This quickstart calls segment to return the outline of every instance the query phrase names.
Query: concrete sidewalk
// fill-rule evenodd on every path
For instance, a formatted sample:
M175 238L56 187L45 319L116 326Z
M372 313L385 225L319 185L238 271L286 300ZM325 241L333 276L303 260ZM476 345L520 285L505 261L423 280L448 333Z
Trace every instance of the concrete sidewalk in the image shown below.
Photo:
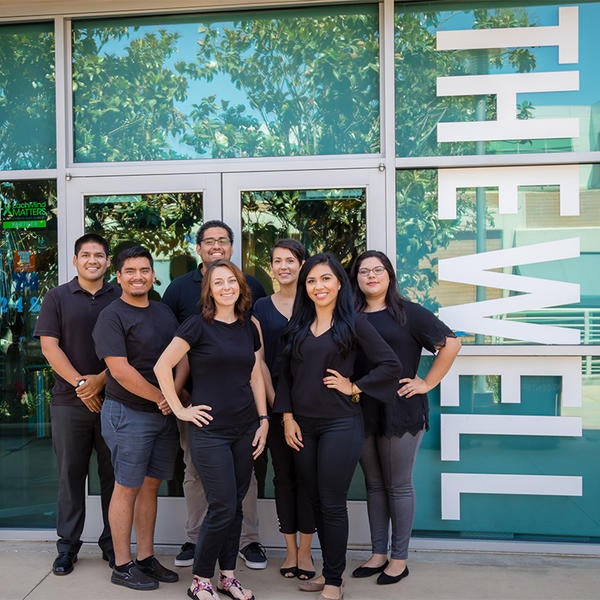
M600 597L600 558L481 552L449 552L411 551L409 558L410 576L397 584L377 587L374 578L360 580L347 577L344 596L346 600L439 600L479 600L483 599L506 600L595 600ZM110 584L110 571L96 546L89 544L83 546L73 573L59 578L51 573L51 566L55 556L55 543L0 541L0 600L136 600L158 598L162 600L184 600L191 576L191 568L179 568L180 581L173 584L161 584L158 590L151 592L137 592ZM237 574L244 585L252 588L258 600L316 600L317 595L297 591L297 580L286 580L278 573L283 554L281 550L268 549L269 565L265 571L248 570L239 560ZM172 559L178 551L178 547L161 547L156 553L166 566L172 567ZM347 570L348 574L368 556L365 552L350 551Z

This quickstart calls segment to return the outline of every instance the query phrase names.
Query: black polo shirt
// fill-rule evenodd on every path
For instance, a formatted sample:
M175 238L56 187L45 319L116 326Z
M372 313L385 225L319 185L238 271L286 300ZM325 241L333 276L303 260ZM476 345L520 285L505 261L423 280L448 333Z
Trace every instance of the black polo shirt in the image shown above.
M48 291L42 303L34 331L36 337L46 336L59 339L59 345L77 371L82 375L99 373L105 369L105 363L97 357L92 339L92 331L100 312L121 295L121 290L112 284L105 282L102 288L93 295L80 287L77 277L68 282ZM77 398L73 384L65 380L54 372L54 384L51 404L63 406L82 406L81 400Z
M203 276L201 264L197 269L180 276L173 280L169 285L163 294L162 301L169 306L175 315L180 324L191 315L200 313L199 301L200 301ZM265 290L260 282L255 277L245 274L246 281L251 291L253 304L260 298L266 296Z

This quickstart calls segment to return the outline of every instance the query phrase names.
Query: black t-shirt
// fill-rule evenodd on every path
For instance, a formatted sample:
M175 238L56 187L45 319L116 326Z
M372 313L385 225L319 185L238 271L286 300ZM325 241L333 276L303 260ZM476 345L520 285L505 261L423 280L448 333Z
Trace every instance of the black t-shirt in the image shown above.
M332 328L316 338L310 331L301 343L300 350L302 358L296 359L285 356L282 361L282 369L276 393L273 412L277 413L290 412L300 416L326 418L336 418L353 415L360 411L360 403L352 403L349 396L325 386L322 380L327 373L326 369L334 369L355 382L360 389L377 397L388 397L396 389L401 366L395 354L364 316L358 315L356 319L354 348L346 354L342 354L334 340ZM373 367L360 377L355 377L355 365L359 350L365 355L370 357Z
M159 357L172 339L178 324L170 309L163 303L151 301L147 307L135 307L119 299L109 305L98 318L93 334L97 355L103 359L107 357L126 357L129 363L133 367L149 382L158 388L158 384L153 368ZM119 402L133 409L148 412L160 412L156 404L127 390L116 381L109 371L107 375L106 397Z
M288 324L288 320L275 306L270 296L258 300L255 304L253 310L253 314L260 324L263 338L264 346L265 363L269 369L274 387L276 387L280 372L283 347L283 334Z
M213 419L209 425L205 426L214 430L246 425L256 421L257 413L250 382L252 370L255 363L255 353L260 347L260 339L255 325L249 320L244 322L238 321L229 324L216 320L212 322L205 321L200 315L191 315L177 330L175 335L186 341L190 346L189 357L192 382L192 405L208 404L212 407L211 415ZM200 381L203 385L194 385L195 381Z
M92 331L100 312L122 294L120 289L106 282L99 291L92 295L80 286L77 277L70 281L48 291L42 303L34 332L35 337L47 336L58 339L59 345L75 369L81 374L97 374L105 369L104 361L99 359L95 352L92 337ZM52 395L52 405L63 406L82 406L82 402L76 395L74 385L54 373L55 382Z
M201 289L203 276L202 271L202 265L192 271L178 277L171 282L163 294L162 301L169 306L176 317L180 324L191 315L200 313L200 309L199 305L201 294ZM263 287L257 279L249 275L245 275L247 284L250 288L253 302L266 295Z
M396 353L403 366L401 378L414 378L417 373L423 347L435 354L435 348L444 346L446 337L456 337L452 330L428 310L418 304L403 300L402 304L406 318L405 323L401 324L395 320L387 309L365 314L367 318ZM426 394L415 395L410 398L401 397L394 393L388 400L364 394L361 403L365 420L365 429L367 434L374 433L380 435L402 435L407 432L414 435L420 430L429 426L429 414L428 399ZM367 354L364 363L367 369L370 362Z

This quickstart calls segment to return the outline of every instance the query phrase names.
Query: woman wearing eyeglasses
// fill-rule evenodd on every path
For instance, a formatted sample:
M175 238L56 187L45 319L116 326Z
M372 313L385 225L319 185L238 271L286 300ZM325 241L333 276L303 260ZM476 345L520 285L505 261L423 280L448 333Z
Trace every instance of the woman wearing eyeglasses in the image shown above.
M398 391L391 399L363 394L361 403L365 424L366 437L360 461L367 487L367 504L372 546L372 557L353 572L353 577L363 578L378 574L377 584L382 585L397 583L409 574L407 566L408 546L415 513L415 496L412 478L415 459L424 431L429 428L427 392L436 387L450 368L461 346L454 333L430 311L400 295L394 270L388 257L380 251L366 251L355 260L350 275L358 308L392 348L402 363L403 371ZM431 367L423 379L416 375L423 347L435 354ZM388 561L388 548L391 544L391 553ZM367 355L365 368L369 368ZM391 521L391 540L389 535Z
M322 575L314 580L301 582L299 588L304 591L322 592L318 600L339 600L343 597L342 576L345 568L348 532L347 493L362 449L364 434L360 405L357 401L361 390L374 395L390 396L395 392L401 367L394 353L367 320L355 310L348 276L337 259L331 253L320 253L306 260L299 273L297 291L289 324L273 412L282 414L286 443L295 451L295 463L301 483L305 488L312 504L323 557ZM359 351L370 357L370 367L359 378L354 371Z

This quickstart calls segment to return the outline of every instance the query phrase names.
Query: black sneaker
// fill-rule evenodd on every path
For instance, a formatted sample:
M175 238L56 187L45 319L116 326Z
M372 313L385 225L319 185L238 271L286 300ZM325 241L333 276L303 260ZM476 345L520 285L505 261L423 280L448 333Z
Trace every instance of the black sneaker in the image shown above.
M179 554L175 557L174 561L174 565L179 567L183 567L192 566L194 561L195 548L195 544L187 542L181 546L181 550Z
M120 571L115 568L111 576L111 582L117 585L121 585L136 590L153 590L159 587L158 581L142 572L136 564L132 562L129 562L125 571Z
M267 558L263 545L257 542L253 542L239 550L239 556L243 558L247 567L253 569L265 569L267 566Z
M177 582L180 579L177 573L164 567L154 556L152 556L142 561L136 561L136 566L146 575L158 581L169 583Z

